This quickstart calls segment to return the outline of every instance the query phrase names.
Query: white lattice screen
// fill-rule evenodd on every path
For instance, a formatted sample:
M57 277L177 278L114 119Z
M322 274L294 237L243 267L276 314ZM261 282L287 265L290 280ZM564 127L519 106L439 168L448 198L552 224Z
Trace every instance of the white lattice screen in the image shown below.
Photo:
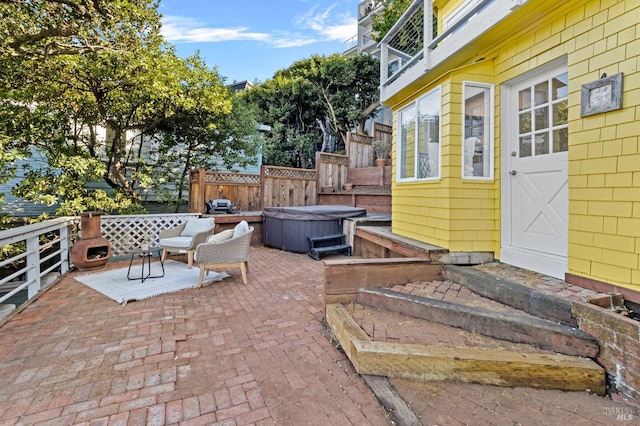
M198 217L200 214L158 214L136 215L110 215L101 217L101 226L102 236L106 238L112 245L112 258L126 258L131 248L138 247L143 240L146 234L149 238L150 245L158 245L158 238L160 230L172 228L181 224L191 217Z

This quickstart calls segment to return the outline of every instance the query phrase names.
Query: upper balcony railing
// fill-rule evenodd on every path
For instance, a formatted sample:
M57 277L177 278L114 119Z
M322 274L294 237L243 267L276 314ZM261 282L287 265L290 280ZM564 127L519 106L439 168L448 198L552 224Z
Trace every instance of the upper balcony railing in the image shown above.
M358 17L359 21L360 21L369 16L371 13L385 5L385 0L365 0L359 3L359 13Z
M372 37L370 32L366 34L356 35L344 41L344 47L343 54L345 55L365 53L370 54L374 54L378 51L377 44Z
M499 22L508 16L529 0L468 0L448 16L441 17L443 29L438 33L433 13L433 0L415 0L380 42L381 69L380 75L381 83L381 100L387 99L431 69L435 67L454 55L463 47L473 42Z
M358 47L358 35L354 35L342 43L344 44L343 53L351 52L349 51L354 50Z

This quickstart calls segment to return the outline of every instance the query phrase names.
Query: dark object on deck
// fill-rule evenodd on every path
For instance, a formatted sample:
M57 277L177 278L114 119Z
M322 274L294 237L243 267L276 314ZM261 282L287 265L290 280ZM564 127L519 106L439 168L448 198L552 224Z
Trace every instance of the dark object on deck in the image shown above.
M348 256L352 255L352 246L346 243L346 236L342 233L334 234L317 237L308 237L309 245L309 256L318 261L320 260L322 255L332 253L342 253Z
M236 212L236 208L235 204L231 201L226 199L214 199L216 200L211 200L205 204L206 210L206 214L232 214Z
M82 271L95 269L105 266L111 256L111 245L107 239L101 236L101 224L100 220L101 212L86 212L81 214L81 239L75 242L70 252L70 259L74 266Z
M333 205L319 205L317 206L282 207L266 207L263 211L264 220L263 225L263 242L267 246L293 252L304 253L309 251L309 237L321 237L326 235L343 234L342 223L343 219L348 218L366 216L366 209L356 207Z

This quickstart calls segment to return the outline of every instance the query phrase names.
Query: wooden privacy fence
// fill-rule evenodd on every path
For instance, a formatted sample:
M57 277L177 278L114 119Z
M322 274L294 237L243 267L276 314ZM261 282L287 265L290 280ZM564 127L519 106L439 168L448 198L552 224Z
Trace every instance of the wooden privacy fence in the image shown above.
M265 207L274 207L315 205L317 201L316 170L288 168L262 165L260 174L249 174L225 172L214 172L202 170L191 170L190 177L188 209L188 213L206 213L205 202L216 199L229 199L236 205L237 210L246 212L261 210Z
M373 145L373 140L385 140L391 147L392 137L392 126L387 125L382 123L374 122L372 135L350 132L347 133L347 153L349 160L348 168L361 168L370 167L374 164L375 156Z
M260 210L260 193L261 179L260 175L224 172L216 172L201 170L191 170L190 177L188 208L188 213L206 213L205 203L214 199L227 199L232 201L240 211L253 211Z
M346 145L347 149L348 165L349 168L357 168L372 167L374 160L374 152L372 143L375 138L372 136L358 133L348 132L347 135L347 141Z
M373 124L373 140L383 140L389 143L390 147L392 144L392 130L393 130L392 126L381 123L375 122Z
M267 207L278 207L301 206L313 205L317 204L317 174L316 170L304 169L298 169L263 165L261 168L261 176L262 188L261 197L262 205L261 209Z
M347 133L346 150L346 155L316 152L316 168L318 172L318 189L331 187L335 191L341 190L346 182L356 183L351 180L351 176L372 175L378 175L381 171L369 169L374 165L375 153L373 147L373 140L385 140L391 143L392 137L392 127L381 123L373 122L373 135L350 132ZM374 181L368 182L357 182L361 185L368 185L381 184L382 180L381 176Z
M349 157L345 155L316 152L316 165L318 180L317 186L320 190L331 187L333 191L341 189L347 181L348 168Z
M393 127L380 123L373 122L373 136L351 132L347 134L346 155L316 152L316 170L268 166L262 165L260 175L254 174L223 172L210 172L203 170L193 170L190 175L188 213L206 213L205 202L216 199L227 199L232 201L239 211L257 211L267 207L281 207L315 205L318 201L318 193L321 189L330 187L335 191L340 191L351 176L361 176L359 185L379 185L382 181L381 170L358 170L372 167L374 162L373 141L383 139L391 141Z

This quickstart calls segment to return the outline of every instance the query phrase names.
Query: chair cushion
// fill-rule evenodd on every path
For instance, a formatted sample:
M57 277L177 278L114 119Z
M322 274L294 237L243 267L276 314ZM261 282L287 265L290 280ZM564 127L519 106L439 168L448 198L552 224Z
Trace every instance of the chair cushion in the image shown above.
M215 234L208 237L206 241L209 242L219 242L227 240L232 238L235 231L231 229L227 229Z
M179 248L183 248L187 249L191 247L193 239L192 237L182 236L175 237L165 238L158 240L161 247Z
M248 223L244 220L243 220L235 226L233 234L233 238L243 235L249 232L249 228Z
M214 225L214 218L193 219L193 218L187 221L183 230L180 235L182 236L191 237L195 236L197 234L208 231L212 229Z

